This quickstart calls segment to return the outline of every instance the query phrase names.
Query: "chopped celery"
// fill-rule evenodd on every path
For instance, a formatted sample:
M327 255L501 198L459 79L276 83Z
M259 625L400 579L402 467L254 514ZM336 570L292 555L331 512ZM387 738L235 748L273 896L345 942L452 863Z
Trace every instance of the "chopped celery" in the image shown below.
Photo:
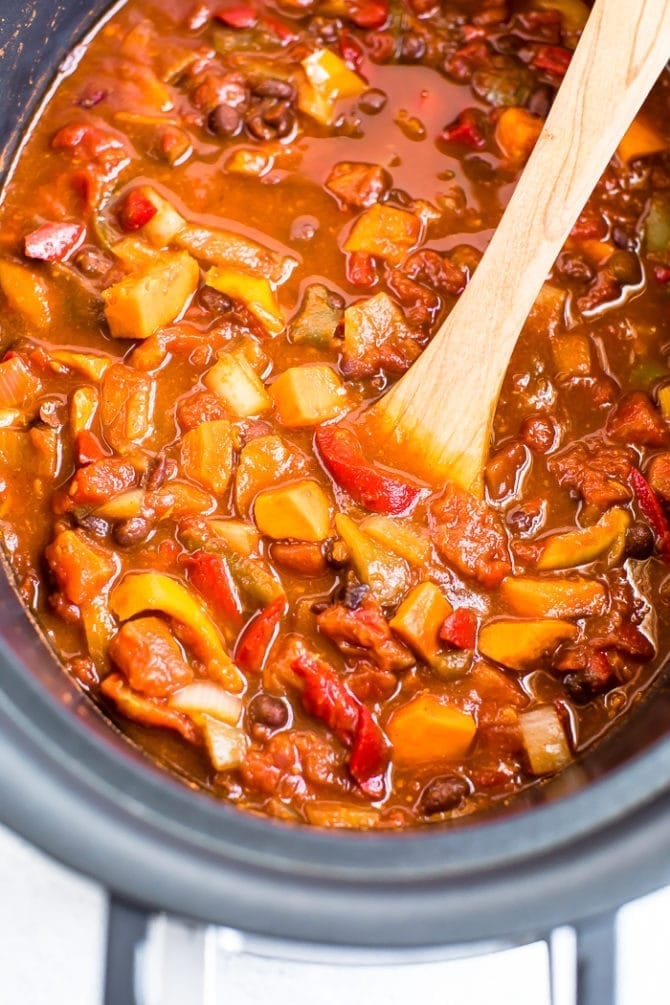
M320 283L307 286L300 309L290 326L290 337L293 342L324 348L331 346L337 330L342 321L344 314L342 298Z
M214 394L227 404L231 411L238 417L246 417L259 414L271 407L271 401L260 378L242 353L220 353L217 361L204 377L204 383Z
M409 569L404 559L389 553L375 541L365 533L346 514L338 514L335 519L337 531L349 549L353 568L360 581L369 586L372 592L382 605L394 606L400 602L410 587L411 581Z

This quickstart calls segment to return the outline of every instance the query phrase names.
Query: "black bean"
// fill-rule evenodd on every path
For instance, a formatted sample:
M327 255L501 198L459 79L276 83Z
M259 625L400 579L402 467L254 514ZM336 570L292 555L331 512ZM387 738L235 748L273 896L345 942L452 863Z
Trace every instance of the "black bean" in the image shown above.
M261 692L254 697L248 706L248 714L252 723L262 725L274 730L280 729L288 723L289 711L284 699Z
M566 675L563 679L563 685L566 692L570 699L575 703L580 705L588 703L595 694L587 678L582 673L574 672Z
M207 120L210 131L218 136L224 137L233 136L241 129L242 123L242 119L239 111L235 108L227 104L223 103L217 106L210 113Z
M388 98L385 92L379 89L370 89L363 94L358 102L358 106L364 113L372 115L381 112L387 103Z
M114 526L113 536L116 543L122 547L129 547L145 541L151 531L152 527L151 522L143 517L133 517L119 522Z
M635 251L637 246L637 242L635 237L630 235L620 226L613 226L611 233L611 237L613 242L617 248L627 251Z
M418 62L424 56L426 49L426 44L424 39L419 35L411 33L401 35L400 42L400 50L399 57L401 61L410 62Z
M424 789L419 800L419 809L427 816L451 810L459 806L470 790L468 783L463 777L455 774L450 774L433 779Z
M162 487L168 478L170 466L167 457L161 453L152 460L146 472L145 486L148 491L156 491Z
M222 293L206 285L200 287L197 296L197 302L200 307L214 314L219 315L227 313L232 309L233 304L232 300Z
M246 128L252 137L265 141L274 139L277 135L274 127L266 122L260 112L256 110L247 116L245 123Z
M546 118L553 102L555 94L554 89L548 85L544 84L536 88L529 97L526 107L530 113L544 119Z
M647 559L653 554L655 547L655 537L653 532L649 525L641 521L637 521L627 529L625 537L625 555L627 558L640 559Z
M278 99L291 102L295 99L296 93L295 89L291 83L277 78L268 78L253 85L252 89L254 94L262 98L269 98Z
M82 528L90 533L94 536L100 538L106 537L109 529L109 525L107 521L100 517L90 514L85 516L77 517L77 522Z
M341 603L351 610L355 610L360 607L369 591L369 586L359 583L351 573L347 578L341 597Z

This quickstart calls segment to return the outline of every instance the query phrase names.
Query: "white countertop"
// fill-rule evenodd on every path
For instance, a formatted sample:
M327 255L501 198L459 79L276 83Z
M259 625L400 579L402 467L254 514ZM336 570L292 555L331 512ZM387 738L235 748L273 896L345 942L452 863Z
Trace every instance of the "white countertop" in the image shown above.
M145 972L148 976L140 1005L266 1005L272 994L275 1005L333 1005L369 1003L373 1005L405 1005L413 999L425 1005L490 1005L494 999L521 1005L551 1005L547 945L541 942L490 955L414 966L359 967L296 963L263 958L240 952L241 944L233 933L215 929L196 929L163 919L154 923ZM106 915L105 891L43 855L0 826L0 1004L5 1005L102 1005ZM670 998L667 979L667 933L670 928L670 888L627 906L619 915L617 925L619 956L617 1005L666 1005ZM561 956L553 1005L569 1005L575 990L569 951Z

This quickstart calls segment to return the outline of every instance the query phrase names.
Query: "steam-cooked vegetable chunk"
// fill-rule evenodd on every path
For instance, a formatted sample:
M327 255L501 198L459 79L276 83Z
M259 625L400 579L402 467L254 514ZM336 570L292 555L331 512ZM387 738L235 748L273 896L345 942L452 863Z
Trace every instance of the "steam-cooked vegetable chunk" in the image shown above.
M309 480L290 483L283 487L262 492L257 496L254 507L254 517L261 533L278 540L288 538L316 542L324 540L328 535L331 525L330 505L325 494L317 482Z
M112 335L117 338L130 339L145 339L180 316L198 287L199 271L197 262L186 252L166 252L158 261L137 275L131 275L103 291L106 318Z

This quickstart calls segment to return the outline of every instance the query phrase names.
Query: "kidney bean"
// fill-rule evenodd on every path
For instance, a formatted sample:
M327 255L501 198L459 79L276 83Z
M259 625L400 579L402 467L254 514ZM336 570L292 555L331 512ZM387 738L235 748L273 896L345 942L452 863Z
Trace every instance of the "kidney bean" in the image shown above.
M272 730L280 729L287 724L289 717L289 712L286 702L281 698L262 692L254 697L248 706L248 714L252 723L268 727Z
M242 118L238 110L227 104L221 103L215 107L208 117L208 127L213 134L222 137L234 136L241 129L242 123Z
M455 809L463 800L470 790L468 783L463 777L455 774L450 774L433 779L424 789L419 800L419 810L428 816Z
M259 81L252 85L252 90L255 95L262 98L268 98L291 102L295 100L296 94L295 88L290 82L276 78L270 78Z
M119 522L115 526L113 532L113 536L116 543L122 547L130 547L134 545L139 544L146 540L152 528L151 522L143 517L133 517Z

